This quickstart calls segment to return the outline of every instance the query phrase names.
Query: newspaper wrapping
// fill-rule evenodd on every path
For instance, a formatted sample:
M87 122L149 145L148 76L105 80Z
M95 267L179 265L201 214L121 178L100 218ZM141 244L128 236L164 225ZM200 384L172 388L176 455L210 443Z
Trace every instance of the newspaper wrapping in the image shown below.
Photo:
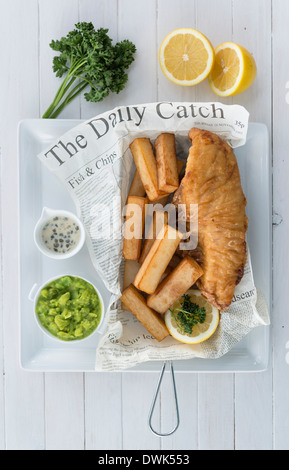
M123 212L131 182L135 172L135 167L129 145L137 137L148 137L153 142L160 133L170 132L175 134L177 155L180 160L186 161L189 149L188 132L193 127L208 130L217 134L235 148L246 144L249 115L246 109L237 105L226 105L219 103L160 102L119 107L90 119L76 126L37 156L61 182L69 192L75 204L77 213L85 225L87 236L87 244L92 263L111 295L111 301L106 314L105 323L106 327L100 338L96 351L95 370L123 370L147 361L179 360L189 359L197 357L215 359L227 353L255 327L270 324L269 312L262 292L257 291L254 281L249 250L243 278L236 288L233 302L227 311L222 313L217 331L210 339L197 345L189 345L178 342L169 336L159 344L130 312L122 310L120 301L123 273L122 238Z

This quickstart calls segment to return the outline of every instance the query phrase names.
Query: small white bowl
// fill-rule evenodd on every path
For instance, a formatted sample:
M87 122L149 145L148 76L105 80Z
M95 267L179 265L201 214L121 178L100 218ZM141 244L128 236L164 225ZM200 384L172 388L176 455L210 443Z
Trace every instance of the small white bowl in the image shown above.
M36 284L33 285L28 296L29 300L33 302L34 306L34 317L37 324L40 329L45 335L51 339L55 340L58 342L69 344L74 343L81 343L89 339L96 333L100 332L104 317L104 304L103 299L99 291L92 282L86 279L81 276L73 274L65 274L59 275L54 277L43 283L40 287ZM101 318L99 323L95 330L91 334L86 337L81 339L69 340L63 340L54 335L47 330L41 323L36 312L36 307L38 299L40 295L41 290L45 288L50 283L65 276L74 277L81 279L89 283L95 290L99 298L101 306Z
M61 259L61 260L70 258L79 252L82 248L84 244L86 235L84 227L81 221L72 213L68 211L64 210L54 210L44 207L41 216L36 225L34 231L34 240L36 245L41 252L45 255L51 258L56 259ZM72 249L66 253L56 253L48 249L43 242L42 237L42 231L47 221L51 218L55 216L59 216L63 216L68 217L75 221L79 227L80 231L80 238L78 244Z

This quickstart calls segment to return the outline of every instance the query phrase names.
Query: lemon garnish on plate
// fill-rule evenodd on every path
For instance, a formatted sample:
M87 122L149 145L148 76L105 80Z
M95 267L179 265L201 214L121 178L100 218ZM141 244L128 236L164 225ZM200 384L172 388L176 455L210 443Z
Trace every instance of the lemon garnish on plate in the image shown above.
M257 68L255 60L250 52L241 46L231 42L227 42L215 48L215 61L214 66L208 78L212 90L219 96L225 97L228 96L233 96L241 93L248 89L253 83L257 74Z
M197 344L203 342L211 337L215 332L219 323L219 310L213 306L202 296L200 291L191 289L187 293L174 303L172 307L165 313L165 323L172 337L183 343L190 344Z
M174 83L184 86L192 86L197 84L207 78L212 69L214 62L214 49L209 40L200 32L190 28L182 28L171 32L162 42L159 52L159 60L161 68L166 77Z

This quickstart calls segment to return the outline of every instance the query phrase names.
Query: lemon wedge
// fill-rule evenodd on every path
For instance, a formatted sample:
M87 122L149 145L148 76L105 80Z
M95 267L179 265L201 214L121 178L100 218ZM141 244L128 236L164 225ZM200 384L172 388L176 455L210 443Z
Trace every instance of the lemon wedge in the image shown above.
M212 89L217 95L222 97L233 96L241 93L248 89L253 83L257 74L257 66L252 54L243 47L230 42L226 42L215 49L215 61L214 66L208 79Z
M214 49L209 40L200 32L190 28L184 28L173 31L167 35L163 41L159 51L159 60L161 68L166 77L174 83L184 86L192 86L197 84L207 78L211 71L214 63Z
M185 295L189 295L191 302L201 307L204 307L206 312L204 322L193 325L191 333L185 333L178 317L178 309L182 308L182 303L184 296L174 303L172 307L165 313L165 323L172 337L183 343L190 344L197 344L203 342L211 337L215 332L219 324L219 310L210 304L208 302L201 294L199 290L190 289Z

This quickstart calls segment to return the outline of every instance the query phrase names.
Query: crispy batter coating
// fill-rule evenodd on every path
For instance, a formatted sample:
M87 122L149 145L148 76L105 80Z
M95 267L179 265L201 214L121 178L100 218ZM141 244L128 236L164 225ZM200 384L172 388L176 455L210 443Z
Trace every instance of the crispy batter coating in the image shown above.
M232 148L218 136L208 131L192 128L189 133L189 138L192 142L187 163L185 175L178 190L175 194L173 202L177 204L186 204L187 220L189 220L190 210L190 204L198 204L198 246L196 250L182 252L182 256L191 255L200 264L205 274L196 282L203 295L213 305L221 310L226 310L231 304L236 286L243 276L246 259L246 242L245 238L248 225L245 208L246 200L242 189L238 164Z

